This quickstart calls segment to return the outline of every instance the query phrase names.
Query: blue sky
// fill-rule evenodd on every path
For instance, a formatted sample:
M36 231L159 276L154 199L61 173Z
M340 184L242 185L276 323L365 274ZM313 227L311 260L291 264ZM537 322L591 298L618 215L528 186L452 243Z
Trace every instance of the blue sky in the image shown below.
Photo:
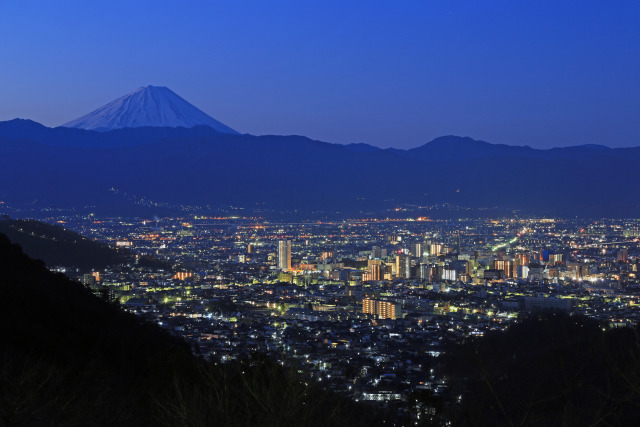
M636 1L425 1L157 1L139 2L114 0L107 2L0 0L0 121L22 116L53 126L69 121L143 85L165 85L215 118L241 132L256 134L300 134L333 143L364 142L383 147L410 148L445 134L469 136L491 142L546 147L594 143L616 146L640 146L640 2Z

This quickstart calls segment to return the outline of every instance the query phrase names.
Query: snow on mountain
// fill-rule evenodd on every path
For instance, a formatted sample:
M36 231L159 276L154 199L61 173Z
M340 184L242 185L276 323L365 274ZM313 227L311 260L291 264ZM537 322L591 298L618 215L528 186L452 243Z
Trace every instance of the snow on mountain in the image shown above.
M206 125L221 133L237 134L239 133L211 117L179 96L168 88L157 86L145 86L107 104L88 114L62 125L63 127L80 128L89 130L106 131L115 129L147 126L154 127L184 127L188 128L200 125Z

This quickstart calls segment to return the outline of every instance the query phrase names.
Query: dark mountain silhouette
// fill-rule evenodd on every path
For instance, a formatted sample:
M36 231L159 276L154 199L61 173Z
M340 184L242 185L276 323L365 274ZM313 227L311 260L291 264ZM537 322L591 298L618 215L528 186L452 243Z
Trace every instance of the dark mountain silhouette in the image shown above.
M505 212L518 210L525 214L573 216L602 216L619 217L636 216L640 210L640 194L630 188L640 156L640 148L613 149L602 146L589 145L542 150L525 147L495 144L454 136L443 137L411 150L385 149L359 144L347 146L322 142L299 136L260 136L221 134L205 126L190 128L128 128L105 132L60 128L46 128L34 122L14 120L0 123L0 146L4 153L0 160L0 179L7 184L0 188L0 200L55 207L86 206L123 210L132 203L116 197L109 189L146 198L152 211L166 205L235 206L251 209L311 212L341 212L345 214L388 210L401 205L425 206L445 203L476 209L499 207Z
M13 242L20 245L26 254L30 257L44 261L47 266L57 266L74 267L84 271L96 269L103 269L107 266L136 262L135 257L131 252L125 249L115 249L103 243L89 239L77 233L60 226L49 224L35 220L15 220L5 217L0 219L0 233L4 234ZM166 268L166 263L148 256L137 259L137 264L151 267Z
M49 272L40 262L29 258L0 233L0 405L0 425L67 425L71 426L104 425L293 425L323 426L328 425L380 425L389 418L373 409L321 390L313 385L307 386L292 372L262 356L225 365L206 362L193 356L190 347L181 339L170 336L167 332L96 297L87 289L62 275Z
M445 359L453 397L461 395L461 404L451 409L449 416L455 425L491 426L500 425L636 425L640 403L640 340L637 327L605 329L595 321L584 317L557 313L537 313L524 316L506 332L493 332L480 339L472 339L450 349Z
M0 135L5 138L34 141L47 145L83 148L111 148L123 146L139 145L169 138L185 138L211 136L219 133L208 126L200 125L189 128L181 127L142 127L119 129L106 132L98 132L66 127L49 128L31 120L23 119L15 119L10 121L0 122Z
M379 148L368 144L362 143L353 143L351 144L344 145L344 146L347 150L357 152L368 152L377 151L381 149Z
M99 242L87 238L79 234L61 227L33 220L14 220L3 217L0 221L0 233L4 234L13 242L19 244L30 257L42 260L49 266L59 265L84 269L101 269L108 265L122 264L133 261L133 255L127 251L119 251Z

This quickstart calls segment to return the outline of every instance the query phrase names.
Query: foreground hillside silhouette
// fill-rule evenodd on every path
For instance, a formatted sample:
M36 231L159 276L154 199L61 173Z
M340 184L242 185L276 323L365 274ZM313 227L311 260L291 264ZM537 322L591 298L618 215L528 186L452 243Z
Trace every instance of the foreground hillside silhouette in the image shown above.
M304 384L299 378L268 359L261 356L227 365L217 365L194 357L186 343L152 324L147 323L96 297L80 284L48 271L42 262L29 259L19 247L0 234L0 403L0 425L327 425L378 425L385 419L371 408Z
M479 339L469 341L453 349L447 362L453 396L460 396L461 404L451 408L450 419L457 425L491 426L500 425L600 425L623 426L637 425L640 420L640 340L637 328L620 328L608 329L590 319L558 313L538 313L527 316L504 333L493 333Z
M303 377L263 356L222 365L195 357L187 342L100 299L78 283L48 271L42 262L28 258L19 247L0 235L0 426L9 425L334 425L405 425L414 421L400 419L305 383ZM637 425L640 411L640 339L636 328L609 329L589 319L555 313L527 315L505 333L495 333L451 347L443 363L450 387L442 397L426 391L409 396L407 404L421 413L420 425L505 425Z
M74 267L84 271L95 269L103 269L110 265L126 264L135 262L142 266L161 268L168 267L165 263L149 256L143 256L138 259L129 251L125 249L115 249L103 243L88 238L58 225L53 225L31 219L15 220L6 216L0 219L0 233L4 234L14 243L19 244L25 253L32 258L42 260L49 266L57 266Z

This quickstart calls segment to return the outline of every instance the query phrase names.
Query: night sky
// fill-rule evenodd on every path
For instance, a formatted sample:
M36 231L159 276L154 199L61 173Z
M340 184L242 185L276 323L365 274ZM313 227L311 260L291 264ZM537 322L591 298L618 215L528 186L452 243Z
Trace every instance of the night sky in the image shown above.
M0 0L0 121L22 116L54 127L84 114L139 87L150 84L166 86L223 123L245 134L299 134L323 141L341 143L364 142L383 147L411 148L439 136L453 134L494 142L543 148L591 143L618 146L640 146L640 4L637 0L603 1L376 1L148 1L113 0L104 2Z

